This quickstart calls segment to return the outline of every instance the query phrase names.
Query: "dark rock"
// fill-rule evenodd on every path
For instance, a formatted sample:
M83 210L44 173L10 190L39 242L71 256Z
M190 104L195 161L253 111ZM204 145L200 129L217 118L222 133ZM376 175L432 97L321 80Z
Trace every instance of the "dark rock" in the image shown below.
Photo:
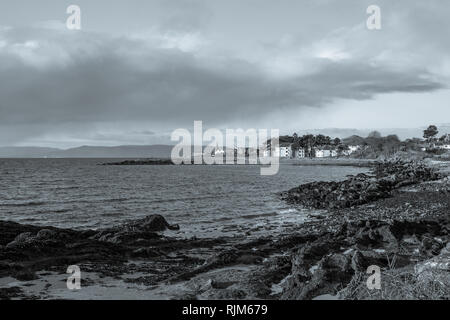
M174 165L174 163L169 159L148 159L144 160L127 160L120 162L108 163L104 163L101 165L108 166L122 166L143 165Z
M155 232L163 231L168 229L173 230L179 230L179 225L170 225L162 215L152 215L120 226L102 230L91 236L91 239L118 244L134 242L138 242L141 240L149 240L159 238L159 235Z
M347 208L364 204L380 199L392 196L392 191L401 187L427 181L437 180L441 177L434 169L430 168L419 162L410 162L392 161L379 163L374 168L374 176L370 176L363 174L359 174L356 176L350 176L347 180L340 182L315 182L299 186L281 194L283 199L290 203L318 209L332 209Z
M298 278L297 274L293 274L292 277L303 280L297 281L295 285L287 288L283 293L282 298L300 300L310 299L325 294L335 294L349 283L354 273L351 267L351 260L348 256L341 254L332 254L321 259L313 275L305 278L303 274Z
M236 263L241 264L257 264L261 263L263 259L261 256L249 254L245 254L236 259Z
M428 236L424 236L421 243L419 248L419 252L427 257L431 257L439 255L441 251L445 246L444 243L442 243Z
M167 229L174 230L178 230L180 229L178 225L171 225L167 222L163 216L159 215L151 215L139 220L137 220L119 227L121 229L124 231L133 232L148 232L163 231Z
M361 251L357 250L353 255L351 261L351 265L352 269L356 272L363 272L365 273L368 267L374 265L381 267L387 267L388 263L387 257L373 251Z
M0 288L0 300L10 300L16 298L20 298L24 297L24 294L22 289L18 287L12 287L8 288Z
M29 270L22 270L17 272L12 275L13 277L20 281L30 281L38 279L37 275L33 272Z

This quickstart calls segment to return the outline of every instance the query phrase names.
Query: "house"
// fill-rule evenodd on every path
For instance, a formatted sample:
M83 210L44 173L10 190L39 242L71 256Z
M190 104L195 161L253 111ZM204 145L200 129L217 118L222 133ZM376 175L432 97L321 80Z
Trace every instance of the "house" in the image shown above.
M279 152L277 153L280 158L291 158L292 153L292 149L291 145L280 145L279 150Z
M357 145L349 145L348 148L349 148L348 150L349 154L351 154L361 149L361 146Z
M324 158L324 151L326 150L320 149L316 149L315 152L315 157L318 158Z
M330 157L337 157L338 155L338 154L337 150L333 150L335 149L331 150L330 151Z
M225 151L221 148L219 148L217 147L214 152L214 156L217 157L221 157L222 155L222 158L225 154Z
M445 144L443 145L439 145L438 148L441 149L446 150L450 150L450 144Z
M291 158L293 159L300 158L304 158L306 154L305 150L306 149L302 148L297 149L291 148Z
M442 140L440 141L449 142L450 142L450 134L446 134L441 138Z
M301 158L305 158L306 153L304 148L298 148L300 149L296 150L294 157L299 159Z
M337 157L338 153L336 150L331 147L327 146L315 150L315 157L318 158L324 158L333 157Z
M283 143L272 151L269 145L267 148L263 153L264 157L271 157L269 156L284 158L291 158L291 157L293 153L291 146L291 144Z

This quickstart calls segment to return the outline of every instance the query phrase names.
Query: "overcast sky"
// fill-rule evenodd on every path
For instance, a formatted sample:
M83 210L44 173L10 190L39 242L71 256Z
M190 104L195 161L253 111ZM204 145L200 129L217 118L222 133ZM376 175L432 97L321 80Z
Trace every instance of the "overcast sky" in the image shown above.
M172 129L190 128L195 120L203 120L206 128L278 128L284 133L313 128L405 128L450 122L450 40L450 2L446 0L414 1L408 0L176 0L94 0L42 0L38 1L2 0L0 4L0 145L32 145L62 147L85 145L107 145L167 143ZM82 31L66 29L66 8L71 4L80 5L82 13ZM382 29L373 31L366 29L367 7L376 3L381 9Z

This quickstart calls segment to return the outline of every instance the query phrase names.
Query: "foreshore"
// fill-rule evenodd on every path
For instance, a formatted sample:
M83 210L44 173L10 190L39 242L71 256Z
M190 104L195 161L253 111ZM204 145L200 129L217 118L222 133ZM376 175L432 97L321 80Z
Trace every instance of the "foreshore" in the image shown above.
M280 158L280 164L288 165L311 166L341 166L364 167L372 167L376 162L375 160L367 159L360 159L344 157L345 158L307 158L289 159ZM173 161L170 159L134 159L132 160L125 160L117 162L101 163L98 165L109 166L121 166L144 165L174 165ZM238 162L236 158L234 164L228 164L224 158L222 165L248 165L250 159L248 158L241 158L242 163ZM192 164L195 162L192 159ZM203 165L207 165L204 162ZM214 165L220 165L219 163Z
M175 232L178 227L168 224L163 217L156 215L108 229L82 231L21 225L13 222L0 222L0 299L244 299L449 299L450 280L449 275L450 253L449 240L450 184L448 163L435 162L427 164L439 170L439 175L425 181L416 180L389 190L389 195L355 205L330 207L314 220L303 224L290 233L250 239L244 236L203 239L176 239L164 230L171 229ZM66 288L66 270L69 265L78 265L82 271L81 290L72 292ZM368 290L366 269L373 264L381 268L381 290Z
M341 166L364 167L370 167L375 165L376 161L369 159L362 159L350 158L347 157L343 158L310 158L288 159L281 159L280 162L282 164L286 164L304 166Z

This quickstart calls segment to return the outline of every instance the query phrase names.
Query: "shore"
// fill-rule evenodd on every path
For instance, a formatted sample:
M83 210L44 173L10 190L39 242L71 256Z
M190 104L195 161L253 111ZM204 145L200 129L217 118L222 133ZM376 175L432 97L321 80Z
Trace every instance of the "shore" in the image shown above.
M344 157L345 158L311 158L289 159L281 159L280 162L282 164L286 164L304 166L341 166L364 167L369 167L373 166L376 162L375 160L367 159L360 159Z
M344 157L346 158L314 158L286 159L280 158L280 164L288 165L311 166L341 166L364 167L369 167L373 166L376 162L375 160L365 159L359 159ZM135 159L131 160L127 160L115 162L111 162L101 163L98 165L107 166L118 166L149 165L174 165L173 161L170 159ZM243 163L236 163L232 165L247 165L250 159L246 158L242 158ZM226 159L225 158L222 165L231 165L226 163ZM236 158L234 162L237 162ZM214 165L220 165L219 163Z
M450 184L448 163L435 162L428 164L440 170L441 176L426 182L419 181L390 190L390 195L355 206L328 208L323 214L282 236L269 234L252 240L245 237L225 237L206 239L178 239L170 235L179 227L168 224L163 217L155 215L109 229L79 231L46 227L27 226L9 222L0 222L0 299L449 299L449 271L450 255L449 240ZM66 288L66 270L69 265L78 265L82 271L81 290L72 292ZM381 268L381 290L368 290L366 268L374 264Z

